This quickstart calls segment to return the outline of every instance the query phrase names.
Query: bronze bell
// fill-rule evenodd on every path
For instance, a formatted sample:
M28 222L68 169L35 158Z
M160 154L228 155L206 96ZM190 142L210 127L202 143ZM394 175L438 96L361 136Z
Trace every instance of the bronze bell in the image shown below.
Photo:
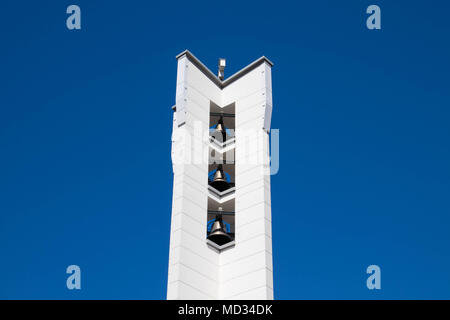
M222 219L222 214L217 214L214 222L211 228L211 231L207 238L209 240L214 242L220 246L229 242L232 240L230 235L226 232L226 227Z
M223 120L223 116L221 115L219 119L214 132L213 135L217 140L218 138L218 136L222 138L222 143L226 141L227 139L227 135Z
M222 192L230 188L230 186L226 179L222 166L222 164L219 164L215 173L214 174L213 181L209 184L213 187L220 192Z

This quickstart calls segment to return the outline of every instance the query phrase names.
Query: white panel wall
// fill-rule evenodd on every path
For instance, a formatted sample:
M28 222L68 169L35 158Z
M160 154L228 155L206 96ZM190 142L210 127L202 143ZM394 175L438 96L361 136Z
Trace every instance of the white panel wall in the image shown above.
M219 260L221 266L219 275L221 283L219 287L220 297L224 299L273 299L272 250L271 229L270 194L270 176L265 176L262 165L264 161L268 162L269 152L266 129L270 129L270 119L265 118L271 116L271 67L266 62L262 64L241 78L224 89L222 100L224 104L235 102L236 106L236 231L236 244L234 249L222 253ZM257 135L257 142L250 146L246 140L253 134ZM270 107L270 112L266 111Z
M186 163L174 164L174 175L173 198L169 264L167 299L218 299L218 253L207 247L205 239L206 235L206 218L208 194L207 189L208 164L199 157L199 150L207 149L207 143L202 141L201 131L207 130L209 123L209 117L210 101L220 101L221 92L219 88L214 84L194 65L185 56L178 59L177 89L176 96L176 124L174 128L186 130L186 134L193 138L189 145L186 140L172 145L172 154L185 151L186 157ZM200 130L200 136L194 137L195 130Z
M184 55L178 59L176 110L173 129L182 128L192 135L200 127L207 132L209 125L210 100L222 107L235 102L236 108L236 169L235 215L236 234L234 247L221 252L212 249L206 245L207 179L208 168L207 161L190 164L174 164L174 180L167 299L273 299L273 285L270 192L270 176L264 175L262 161L268 162L269 153L267 130L270 129L270 120L272 108L271 67L266 61L255 68L223 89L221 89L214 83ZM183 152L195 157L194 144L207 147L208 142L201 139L189 146L185 143L172 143L172 154ZM246 142L246 134L242 130L254 130L255 137Z

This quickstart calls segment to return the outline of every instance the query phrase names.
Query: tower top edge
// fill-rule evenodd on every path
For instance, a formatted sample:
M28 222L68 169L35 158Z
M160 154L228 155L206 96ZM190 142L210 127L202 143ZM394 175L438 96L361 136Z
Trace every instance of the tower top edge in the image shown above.
M195 65L211 80L220 88L222 89L229 85L243 76L257 67L261 64L265 62L271 67L273 66L273 62L268 59L267 57L263 56L259 58L240 70L233 74L233 75L222 81L208 68L196 57L187 49L176 56L177 60L185 57L189 60Z

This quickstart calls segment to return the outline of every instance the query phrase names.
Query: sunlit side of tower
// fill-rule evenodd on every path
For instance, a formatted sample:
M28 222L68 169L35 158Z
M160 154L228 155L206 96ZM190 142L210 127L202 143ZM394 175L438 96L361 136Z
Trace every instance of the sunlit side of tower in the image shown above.
M177 56L178 65L176 95L173 117L172 156L174 174L167 299L273 299L273 286L270 176L268 171L269 155L269 133L272 108L271 63L265 56L260 58L227 79L224 78L225 60L220 58L218 77L189 52L185 51Z

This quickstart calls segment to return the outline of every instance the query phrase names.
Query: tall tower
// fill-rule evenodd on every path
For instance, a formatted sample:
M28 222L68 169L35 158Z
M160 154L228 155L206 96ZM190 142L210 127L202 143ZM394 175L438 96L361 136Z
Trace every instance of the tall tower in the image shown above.
M220 58L218 77L214 74L189 51L185 51L177 56L178 65L176 93L176 104L173 108L172 158L174 175L167 299L273 299L273 283L269 151L269 135L272 107L271 68L272 64L266 57L262 57L228 78L224 79L225 60Z

